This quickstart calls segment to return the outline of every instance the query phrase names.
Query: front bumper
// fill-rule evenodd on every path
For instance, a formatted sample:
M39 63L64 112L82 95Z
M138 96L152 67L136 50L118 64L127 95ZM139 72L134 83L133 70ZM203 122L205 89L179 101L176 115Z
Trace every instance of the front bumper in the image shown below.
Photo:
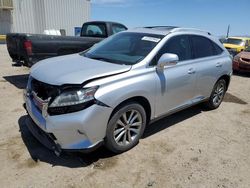
M109 118L112 112L112 108L98 105L95 104L81 111L67 114L51 116L49 115L44 116L38 109L35 105L32 98L25 96L24 99L25 99L26 109L32 121L26 123L33 134L41 143L48 147L48 142L43 139L39 138L36 133L30 129L30 127L34 127L34 123L41 131L46 135L54 135L51 137L49 136L49 140L53 142L52 146L49 146L49 149L57 148L65 150L90 150L94 148L100 144L103 140L106 134L106 130ZM33 125L29 125L28 124L32 124L33 121Z

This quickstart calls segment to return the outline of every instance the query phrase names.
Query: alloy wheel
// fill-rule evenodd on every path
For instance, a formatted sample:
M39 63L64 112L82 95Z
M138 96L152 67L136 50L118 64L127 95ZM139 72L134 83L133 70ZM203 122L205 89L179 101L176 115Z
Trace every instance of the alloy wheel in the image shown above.
M132 143L137 138L140 133L140 130L142 126L142 117L140 113L136 110L128 110L128 111L123 113L117 121L115 127L113 134L114 139L117 144L121 146L126 146Z
M213 102L215 106L217 106L222 102L225 91L225 85L223 81L219 81L217 85L215 90L214 91L213 98Z

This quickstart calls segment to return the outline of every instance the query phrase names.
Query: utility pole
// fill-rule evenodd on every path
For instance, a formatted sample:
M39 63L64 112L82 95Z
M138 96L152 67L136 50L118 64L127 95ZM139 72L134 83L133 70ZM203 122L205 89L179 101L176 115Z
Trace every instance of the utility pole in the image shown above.
M229 36L230 29L230 25L229 23L227 31L227 35L226 38L230 37Z

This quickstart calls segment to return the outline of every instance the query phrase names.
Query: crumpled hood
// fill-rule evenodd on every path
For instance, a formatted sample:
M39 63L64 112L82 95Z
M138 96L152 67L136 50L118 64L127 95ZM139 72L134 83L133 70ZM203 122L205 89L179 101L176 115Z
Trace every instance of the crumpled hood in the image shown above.
M91 59L84 57L78 54L73 54L71 55L61 56L40 61L40 62L34 65L31 69L30 75L34 78L42 82L47 83L52 85L75 84L81 84L87 80L110 75L117 74L129 71L132 67L129 65L120 65Z

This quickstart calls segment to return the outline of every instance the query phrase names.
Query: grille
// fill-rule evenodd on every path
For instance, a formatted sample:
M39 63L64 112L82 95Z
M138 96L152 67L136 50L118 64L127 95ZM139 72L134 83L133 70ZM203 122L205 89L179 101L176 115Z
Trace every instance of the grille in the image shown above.
M43 99L41 100L46 100L50 97L53 98L59 95L60 91L58 87L59 86L55 86L44 83L37 80L33 78L31 80L31 90L35 92L39 98Z

